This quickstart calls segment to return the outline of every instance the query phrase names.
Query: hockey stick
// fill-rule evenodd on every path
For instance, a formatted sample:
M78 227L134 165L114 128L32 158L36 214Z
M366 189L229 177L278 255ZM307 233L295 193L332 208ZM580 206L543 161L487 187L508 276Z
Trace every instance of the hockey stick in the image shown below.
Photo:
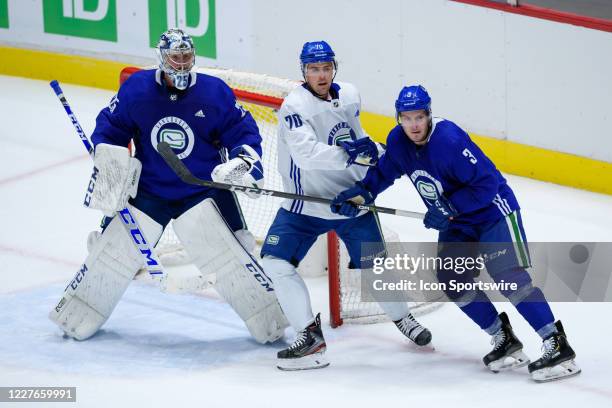
M271 196L318 203L330 205L333 200L324 198L311 196L301 195L278 191L216 182L197 178L176 155L167 142L160 142L157 146L158 151L162 157L170 167L184 183L225 190L254 193L260 195ZM376 206L372 205L356 205L356 207L361 210L383 213L421 219L425 216L421 213Z
M163 277L164 273L162 266L156 254L146 240L142 231L131 211L127 207L117 212L117 213L127 232L131 236L132 240L142 255L143 260L150 275L154 277ZM63 93L58 81L52 80L50 85L62 104L74 127L90 156L93 158L94 154L94 148L79 123Z

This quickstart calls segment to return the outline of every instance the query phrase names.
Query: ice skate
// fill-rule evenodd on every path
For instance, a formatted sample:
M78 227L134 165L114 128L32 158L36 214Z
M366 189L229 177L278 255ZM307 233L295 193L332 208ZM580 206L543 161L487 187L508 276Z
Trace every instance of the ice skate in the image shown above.
M558 331L545 339L542 348L544 352L541 358L528 365L529 371L533 380L537 382L546 382L576 375L580 373L581 369L575 363L575 353L568 343L564 329L560 321L555 322Z
M494 346L492 351L486 355L483 359L484 364L492 371L496 373L500 371L513 369L525 366L529 363L529 359L522 351L523 345L514 334L508 318L504 311L499 316L502 323L500 330L493 336L491 342Z
M431 332L426 328L421 325L414 317L410 312L407 316L401 319L394 322L400 331L407 337L416 344L420 346L424 346L430 343L432 338Z
M313 369L328 367L329 363L324 355L326 348L326 344L321 329L320 316L318 313L313 323L298 333L294 342L286 349L279 351L277 355L277 366L280 370L291 371Z

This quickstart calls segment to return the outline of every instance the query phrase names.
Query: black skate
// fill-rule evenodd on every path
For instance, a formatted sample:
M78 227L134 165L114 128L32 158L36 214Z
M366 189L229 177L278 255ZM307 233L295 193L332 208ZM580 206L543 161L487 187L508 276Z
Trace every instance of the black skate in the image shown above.
M394 322L400 331L413 342L420 346L424 346L430 343L432 338L431 332L426 328L421 325L414 317L410 312L407 316L401 319Z
M325 357L326 345L321 329L320 314L317 314L313 323L298 333L294 342L286 349L279 351L277 355L277 367L282 370L289 371L313 369L328 367L329 363Z
M490 370L496 373L501 371L523 367L529 363L529 359L522 351L523 345L514 334L507 315L504 311L499 316L502 323L500 330L492 337L491 344L495 344L493 350L484 357L483 362Z
M545 339L542 348L544 352L542 357L529 365L528 368L533 380L537 382L545 382L554 380L579 374L581 370L574 361L575 357L575 353L568 343L563 327L559 320L555 324L558 331Z

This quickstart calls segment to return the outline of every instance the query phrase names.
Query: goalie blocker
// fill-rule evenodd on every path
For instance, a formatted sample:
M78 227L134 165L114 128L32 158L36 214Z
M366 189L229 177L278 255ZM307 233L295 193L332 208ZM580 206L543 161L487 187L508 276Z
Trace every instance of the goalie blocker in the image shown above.
M279 305L271 282L244 245L254 244L252 237L245 229L233 233L221 215L213 200L206 199L183 214L173 222L176 233L201 274L198 284L202 288L212 284L219 293L232 307L245 323L252 336L260 343L272 342L283 336L288 323ZM82 267L68 285L62 297L48 316L69 336L79 340L84 340L94 335L107 320L142 264L141 255L116 216L96 241L91 244L90 253ZM162 234L162 226L136 208L129 205L149 242L156 242Z

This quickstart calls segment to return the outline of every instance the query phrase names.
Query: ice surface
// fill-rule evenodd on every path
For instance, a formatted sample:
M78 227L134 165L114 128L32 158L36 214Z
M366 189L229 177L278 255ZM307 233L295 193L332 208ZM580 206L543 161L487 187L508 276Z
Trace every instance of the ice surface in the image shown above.
M0 76L0 147L2 154L0 172L0 386L77 386L77 407L164 407L168 406L237 407L399 406L408 407L612 406L612 360L607 341L612 335L612 304L555 303L552 310L562 319L583 371L580 376L556 383L536 384L529 380L526 369L498 374L487 372L480 359L490 350L489 338L450 304L420 319L433 331L435 350L421 350L404 340L393 325L344 326L333 331L327 324L327 284L324 278L308 279L315 310L322 310L331 366L327 369L302 372L281 372L274 367L275 353L284 343L262 346L251 340L241 320L211 292L201 296L164 294L151 285L134 282L101 332L84 343L65 338L46 316L86 255L86 233L97 227L101 215L80 205L91 169L89 160L60 104L46 82ZM507 177L522 206L527 235L533 241L612 241L612 197L511 176ZM96 113L110 100L112 92L66 85L63 89L88 135L94 127ZM380 205L420 211L425 208L405 179L381 196ZM406 241L435 240L435 234L413 219L382 217ZM538 358L541 341L508 303L498 307L507 311L529 357Z

